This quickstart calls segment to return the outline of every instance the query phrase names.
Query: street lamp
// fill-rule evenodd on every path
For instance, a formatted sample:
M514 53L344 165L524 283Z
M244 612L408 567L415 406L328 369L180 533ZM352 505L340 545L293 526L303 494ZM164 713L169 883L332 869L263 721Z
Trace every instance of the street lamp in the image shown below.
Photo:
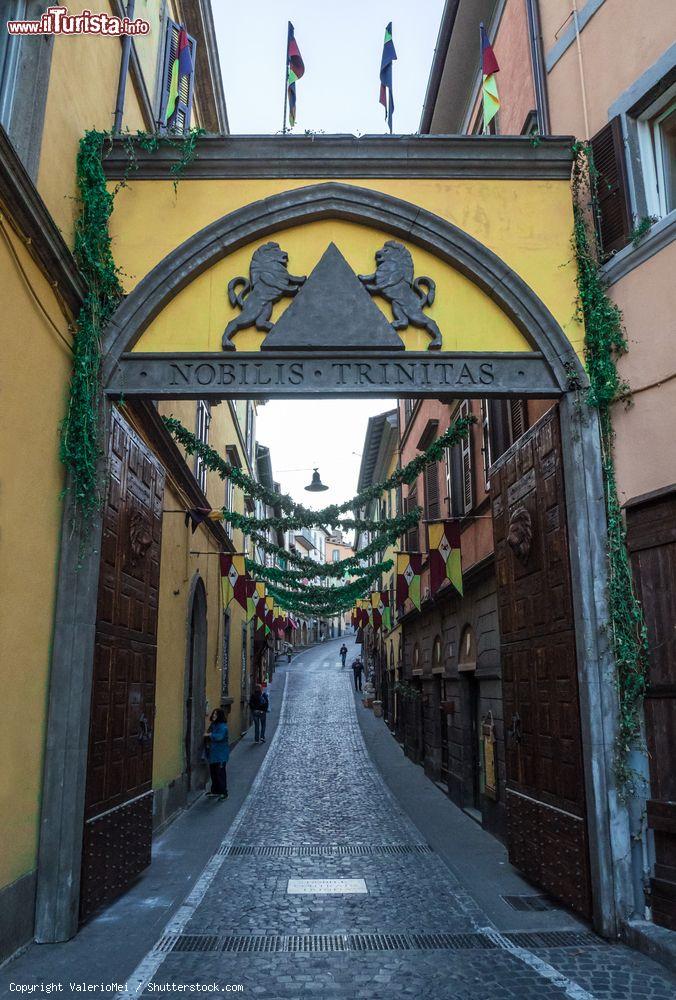
M330 488L321 482L320 475L316 467L313 472L311 483L305 487L305 490L311 492L321 492L326 491Z

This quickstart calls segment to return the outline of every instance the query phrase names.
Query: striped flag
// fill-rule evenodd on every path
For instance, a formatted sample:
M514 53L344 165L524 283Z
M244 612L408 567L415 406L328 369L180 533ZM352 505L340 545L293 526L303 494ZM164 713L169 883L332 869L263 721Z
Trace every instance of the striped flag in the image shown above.
M170 81L170 86L165 111L164 122L165 126L175 114L179 98L180 84L182 80L191 76L193 71L193 64L190 47L190 42L185 28L180 26L176 55L172 63Z
M392 35L392 21L386 27L380 71L380 102L385 109L385 117L388 123L390 133L392 133L392 120L394 107L393 92L393 75L392 64L397 58Z
M296 81L300 79L304 74L305 70L304 63L295 39L294 28L293 24L289 20L288 25L287 56L287 79L288 101L288 114L290 127L295 126L296 116Z
M482 73L483 114L484 132L488 133L490 123L497 113L500 107L496 75L499 70L499 66L491 45L490 45L483 22L480 26Z

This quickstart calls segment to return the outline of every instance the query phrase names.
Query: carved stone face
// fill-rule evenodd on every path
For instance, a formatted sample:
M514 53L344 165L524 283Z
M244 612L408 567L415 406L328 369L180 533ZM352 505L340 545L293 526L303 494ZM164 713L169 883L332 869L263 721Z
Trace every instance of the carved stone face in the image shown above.
M135 510L131 516L130 521L129 533L130 539L130 547L132 558L132 564L135 565L142 561L152 543L152 533L144 515L140 510Z
M252 256L251 265L251 271L252 283L262 280L270 284L274 284L279 281L279 277L283 275L283 283L287 283L286 271L288 264L288 255L276 242L268 242L257 249Z
M516 559L523 565L527 563L531 552L533 533L531 515L526 508L520 507L511 515L507 539L507 543L512 550Z
M404 245L395 241L387 241L381 249L376 252L375 257L377 266L376 273L376 283L383 287L390 285L397 281L404 281L410 284L413 279L413 264L411 254Z

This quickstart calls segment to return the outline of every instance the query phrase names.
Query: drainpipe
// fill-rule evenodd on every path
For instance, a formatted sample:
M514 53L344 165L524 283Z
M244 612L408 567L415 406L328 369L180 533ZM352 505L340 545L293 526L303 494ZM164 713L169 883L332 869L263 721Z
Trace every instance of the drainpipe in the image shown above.
M538 0L526 0L531 57L533 70L534 85L538 130L541 135L551 135L551 130L547 89L547 78L545 66Z
M114 134L119 134L122 130L123 113L131 49L132 39L131 35L127 34L122 38L122 50L115 111L114 114ZM131 21L134 19L135 0L128 0L126 14L127 18Z
M580 81L585 133L585 140L590 139L590 133L588 112L586 94L586 88L583 63L579 24L577 0L573 0L573 18L574 24Z

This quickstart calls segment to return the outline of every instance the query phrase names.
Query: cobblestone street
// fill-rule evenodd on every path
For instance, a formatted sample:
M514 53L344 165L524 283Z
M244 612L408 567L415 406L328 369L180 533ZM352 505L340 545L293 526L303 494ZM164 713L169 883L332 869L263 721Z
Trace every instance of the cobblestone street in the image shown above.
M333 645L306 654L297 668L289 670L275 743L236 828L230 832L209 871L209 887L198 886L194 899L205 893L187 920L181 912L155 952L162 959L150 983L243 983L246 993L267 998L307 996L385 998L412 996L429 998L524 997L651 997L667 1000L673 989L660 967L620 946L610 946L592 938L581 947L520 950L519 943L491 931L491 924L437 856L427 852L420 833L393 800L368 756L358 723L349 669L340 671ZM364 878L367 895L289 895L286 886L291 878ZM450 935L447 947L435 948L429 934Z
M166 985L243 986L243 995L265 998L429 998L589 998L649 998L665 1000L673 996L674 982L659 965L621 945L608 945L566 914L563 929L546 931L548 914L531 914L527 931L516 917L513 931L500 927L474 902L474 886L462 883L428 844L390 792L370 756L359 725L350 669L340 670L335 642L304 653L276 675L272 711L280 716L270 747L248 795L224 839L157 942L133 972L107 966L117 979L126 978L129 992L150 996ZM289 894L289 879L364 879L365 894ZM32 970L31 982L45 981L40 969L42 950L33 948L21 962ZM124 936L126 924L118 921L109 934ZM88 975L80 954L78 979ZM402 753L388 735L394 753ZM435 801L447 803L434 789ZM86 930L68 948L84 939Z

